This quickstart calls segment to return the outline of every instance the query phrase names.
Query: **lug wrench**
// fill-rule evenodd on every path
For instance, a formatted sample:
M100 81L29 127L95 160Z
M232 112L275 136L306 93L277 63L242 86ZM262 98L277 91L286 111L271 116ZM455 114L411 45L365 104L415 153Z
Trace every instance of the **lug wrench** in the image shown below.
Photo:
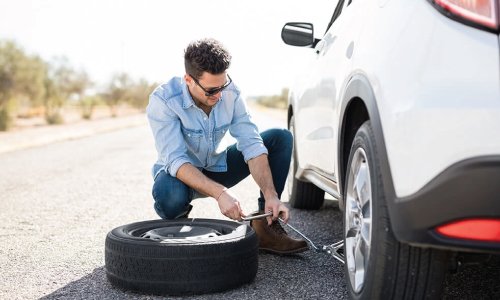
M344 243L342 240L334 243L330 245L320 245L316 246L308 237L288 223L285 223L282 218L278 218L281 224L285 225L305 239L316 252L321 253L326 253L332 255L335 259L339 261L343 264L345 263L344 248ZM267 213L253 216L246 217L242 217L242 221L248 221L256 219L265 218L272 215L272 211Z

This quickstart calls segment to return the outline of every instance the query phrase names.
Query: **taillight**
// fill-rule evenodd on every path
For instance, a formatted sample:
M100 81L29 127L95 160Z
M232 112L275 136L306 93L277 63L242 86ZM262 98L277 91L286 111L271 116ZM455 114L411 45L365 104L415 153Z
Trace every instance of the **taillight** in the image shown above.
M500 219L465 219L439 226L436 228L436 232L444 236L451 238L459 239L483 241L492 242L500 242Z
M496 31L500 30L499 17L499 4L500 0L435 0L433 2L453 17L460 19L466 23L469 22L473 25L479 26Z

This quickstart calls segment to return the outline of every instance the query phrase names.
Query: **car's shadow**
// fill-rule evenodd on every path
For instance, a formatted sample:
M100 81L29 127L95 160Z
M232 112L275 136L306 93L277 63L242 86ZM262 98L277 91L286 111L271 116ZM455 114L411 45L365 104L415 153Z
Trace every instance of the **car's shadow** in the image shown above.
M466 265L460 268L459 272L447 274L443 299L500 299L500 255L493 255L488 261L480 263Z

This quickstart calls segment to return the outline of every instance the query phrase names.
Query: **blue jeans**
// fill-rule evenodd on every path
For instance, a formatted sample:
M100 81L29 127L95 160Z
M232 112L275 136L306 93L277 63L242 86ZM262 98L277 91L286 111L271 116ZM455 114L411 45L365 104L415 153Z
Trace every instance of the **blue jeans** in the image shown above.
M195 198L196 192L180 180L164 171L161 171L156 177L154 183L152 192L155 203L154 208L159 216L164 219L173 219L187 210L190 202ZM272 129L264 131L260 134L263 140L265 146L268 150L268 159L272 175L273 181L278 197L281 197L287 177L290 164L293 145L293 138L290 132L285 129ZM204 175L221 184L229 188L235 185L247 177L250 173L248 165L245 162L242 153L236 149L235 144L227 148L227 172L212 172L205 170L202 171ZM261 191L258 200L258 205L260 210L264 210L265 200Z

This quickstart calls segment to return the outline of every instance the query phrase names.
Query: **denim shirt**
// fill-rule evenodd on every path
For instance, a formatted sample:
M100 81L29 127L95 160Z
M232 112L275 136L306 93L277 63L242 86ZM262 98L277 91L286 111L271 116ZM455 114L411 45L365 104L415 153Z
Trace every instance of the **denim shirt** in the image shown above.
M175 178L178 170L184 163L189 163L201 170L202 169L215 172L222 172L227 171L226 154L226 149L217 149L227 131L237 140L237 149L242 152L245 162L262 154L268 154L256 125L252 121L245 103L240 94L240 90L232 83L223 91L220 100L213 106L209 116L195 104L184 81L178 77L174 77L169 81L157 87L150 96L147 108L147 116L154 136L158 157L152 171L155 178L160 171L164 170Z

